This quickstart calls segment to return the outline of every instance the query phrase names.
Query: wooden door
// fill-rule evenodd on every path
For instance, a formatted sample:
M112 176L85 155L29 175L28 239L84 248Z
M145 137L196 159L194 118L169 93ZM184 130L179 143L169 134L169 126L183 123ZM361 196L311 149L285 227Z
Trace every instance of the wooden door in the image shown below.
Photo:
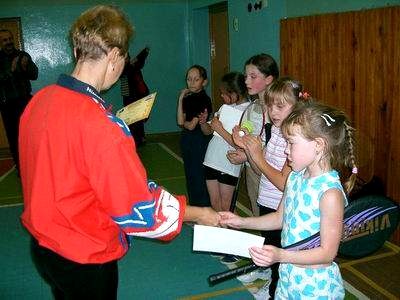
M400 89L399 85L400 71L400 6L379 9L287 19L281 21L281 73L299 79L312 96L326 103L344 110L349 116L357 131L359 176L367 182L375 175L384 182L387 195L400 204L400 186L397 181L400 176L400 138L398 127L400 120ZM395 243L400 244L400 232L398 229L394 237Z
M211 92L211 96L213 103L213 110L216 112L223 103L219 91L219 83L223 75L229 71L229 38L228 23L227 2L223 2L209 7L210 50L211 72L210 76Z

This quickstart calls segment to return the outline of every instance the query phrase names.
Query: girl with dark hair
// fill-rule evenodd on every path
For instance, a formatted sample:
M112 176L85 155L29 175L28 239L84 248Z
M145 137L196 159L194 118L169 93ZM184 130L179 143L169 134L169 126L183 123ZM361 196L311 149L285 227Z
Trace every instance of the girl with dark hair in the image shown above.
M249 96L256 99L253 101L258 101L260 105L264 107L264 118L266 123L270 123L267 111L265 108L264 96L269 87L279 76L278 66L273 57L267 54L262 53L253 56L246 61L245 66L245 82ZM257 203L259 182L260 182L260 175L255 172L247 161L247 158L243 150L236 150L228 152L228 159L233 163L239 164L245 162L246 182L247 190L251 205L253 215L258 216L260 213ZM265 129L261 138L265 142Z
M205 174L203 163L209 140L210 140L208 126L207 122L212 114L212 107L211 100L204 89L207 84L207 73L204 67L197 65L193 65L187 70L186 77L187 88L182 90L178 98L177 113L177 124L182 127L181 146L183 160L186 180L186 186L190 204L198 206L210 206L210 201L206 185Z
M206 167L206 180L211 202L211 206L217 211L229 210L235 186L236 186L241 167L240 165L230 163L226 156L227 150L234 150L235 146L230 132L225 129L218 117L224 106L229 106L239 111L243 112L250 103L247 98L247 89L244 80L243 74L236 72L232 72L224 75L221 80L220 87L221 96L225 104L221 106L215 117L211 120L210 127L210 133L215 131L219 135L213 135L206 152L204 163Z

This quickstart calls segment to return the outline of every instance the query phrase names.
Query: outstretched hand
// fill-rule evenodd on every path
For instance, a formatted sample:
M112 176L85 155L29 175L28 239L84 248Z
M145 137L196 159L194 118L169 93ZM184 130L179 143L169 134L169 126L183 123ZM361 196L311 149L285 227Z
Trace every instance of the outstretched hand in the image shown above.
M214 226L219 226L220 218L219 214L214 210L210 207L200 207L187 205L186 207L183 221L188 222L194 222L201 225Z
M223 211L218 213L220 217L220 225L223 227L229 227L238 229L242 228L243 224L243 218L231 212L227 211Z
M210 207L203 207L202 209L202 213L200 214L199 215L196 221L197 224L211 226L219 226L220 222L220 218L221 218L217 212Z

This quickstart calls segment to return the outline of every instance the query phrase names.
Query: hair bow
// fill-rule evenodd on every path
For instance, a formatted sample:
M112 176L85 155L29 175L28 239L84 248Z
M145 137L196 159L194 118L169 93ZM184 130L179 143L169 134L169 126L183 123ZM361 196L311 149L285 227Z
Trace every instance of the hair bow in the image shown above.
M305 92L299 92L299 98L302 98L306 100L310 97L310 94L308 92L304 91Z

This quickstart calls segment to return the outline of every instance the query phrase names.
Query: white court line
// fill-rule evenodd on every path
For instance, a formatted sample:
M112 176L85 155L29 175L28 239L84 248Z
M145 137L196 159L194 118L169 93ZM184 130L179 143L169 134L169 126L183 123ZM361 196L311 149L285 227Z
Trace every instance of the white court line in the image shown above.
M165 144L161 143L156 143L172 156L176 159L183 164L183 159L172 151L170 148L168 148Z
M371 299L368 297L360 291L353 287L353 286L343 279L343 283L346 290L348 291L360 300L366 300Z
M14 204L10 204L0 205L0 208L14 207L18 206L22 206L24 204L22 203L16 203Z
M15 165L13 165L13 167L0 177L0 182L4 180L4 178L5 178L15 169Z
M355 296L358 298L356 299L365 300L370 299L365 295L354 287L349 283L347 281L343 280L344 286L346 290L347 290ZM156 143L158 144L167 152L176 159L182 163L183 163L183 161L181 157L176 154L164 144L162 143ZM247 216L251 216L253 215L251 211L246 207L240 203L237 202L237 207L244 212ZM235 268L232 266L228 266L229 269ZM254 295L254 292L249 290L250 293Z
M12 168L0 177L0 182L2 182L15 168L15 164ZM0 205L0 208L12 207L19 206L23 205L23 203L17 203L13 204L10 204ZM1 199L10 199L19 198L21 197L5 197Z

